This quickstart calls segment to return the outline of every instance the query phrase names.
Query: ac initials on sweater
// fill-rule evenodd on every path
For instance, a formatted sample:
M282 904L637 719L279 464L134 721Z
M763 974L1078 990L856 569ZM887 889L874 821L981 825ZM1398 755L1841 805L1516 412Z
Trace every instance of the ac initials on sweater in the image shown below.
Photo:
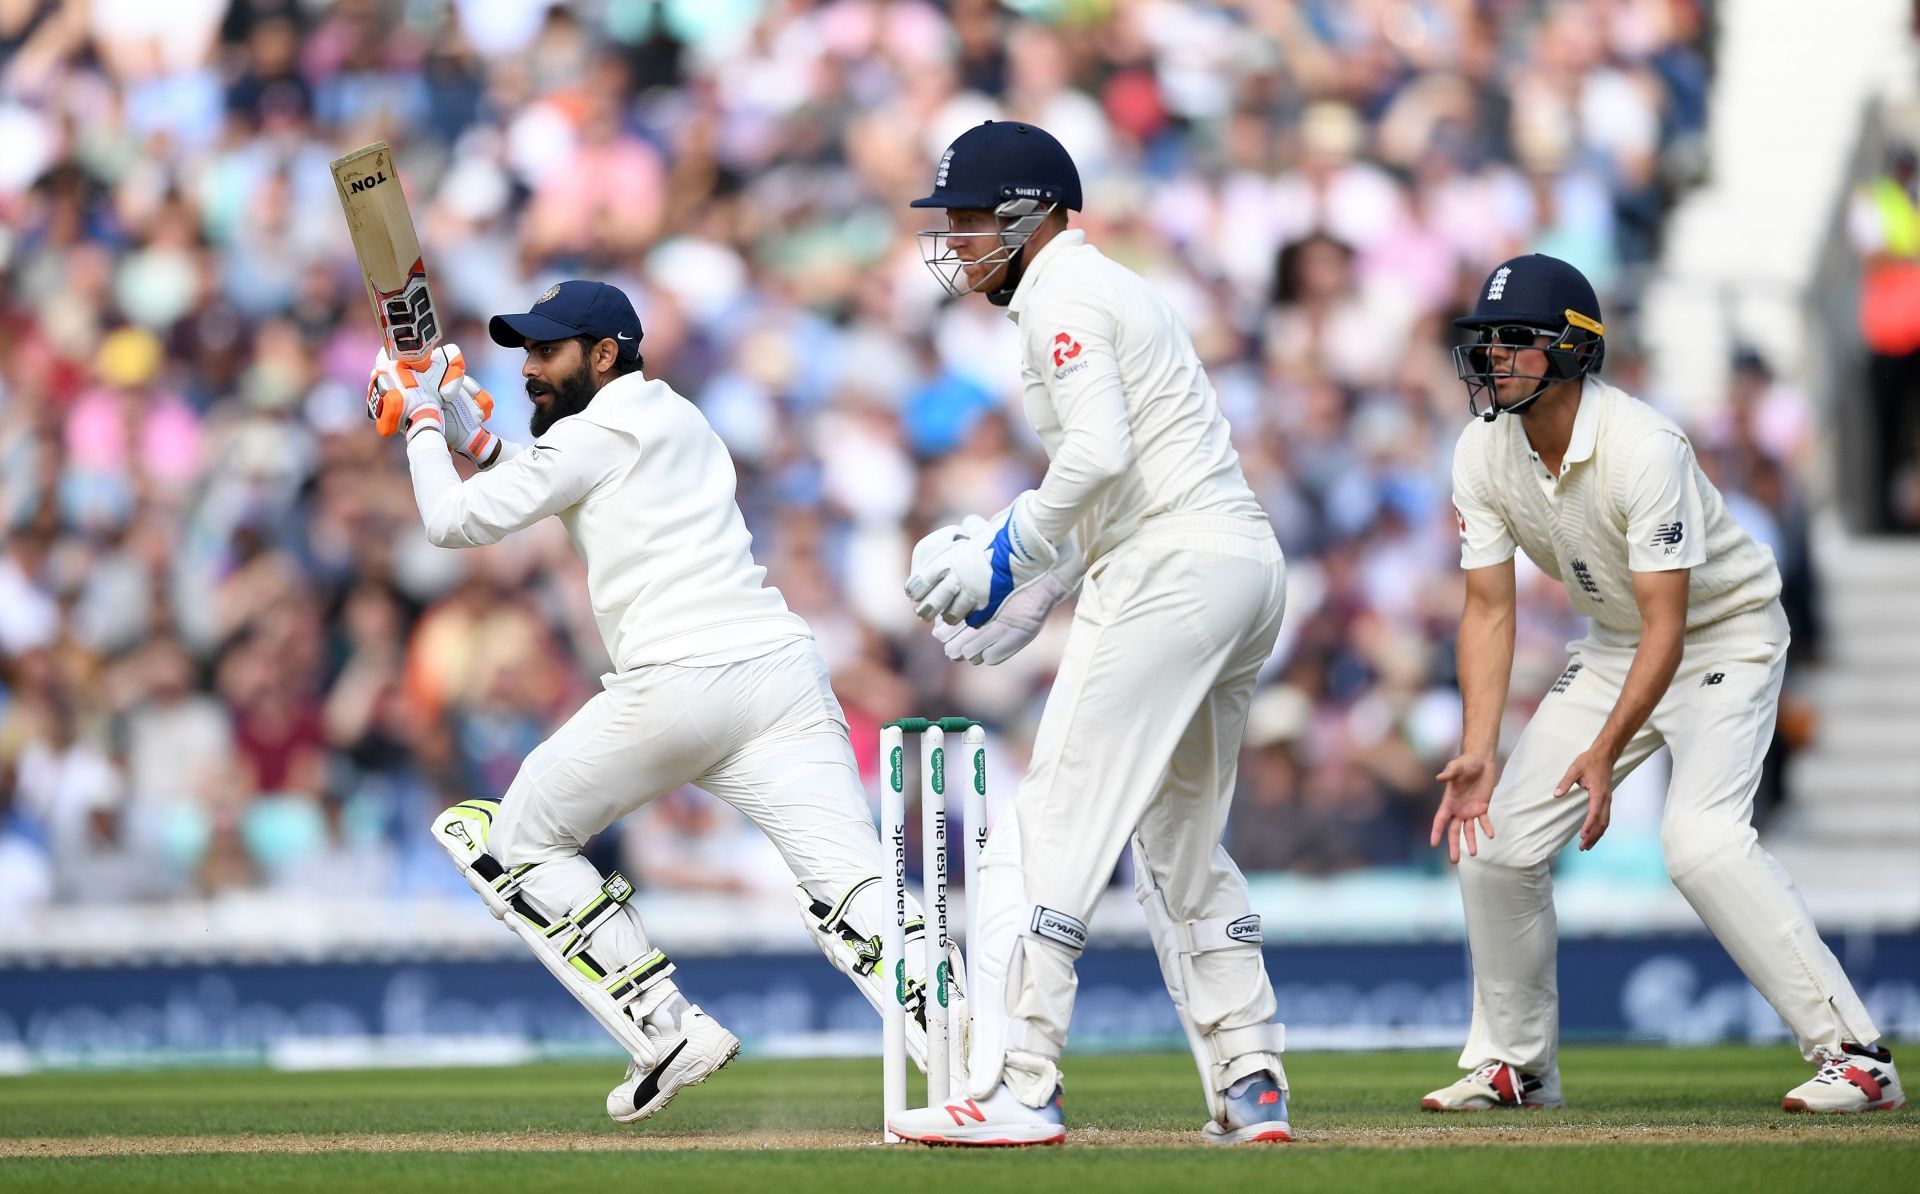
M1469 570L1503 564L1520 549L1543 571L1564 583L1575 611L1591 619L1593 640L1618 647L1638 644L1641 626L1631 573L1690 569L1687 641L1745 636L1777 639L1785 624L1776 602L1782 585L1771 551L1755 542L1728 514L1723 499L1700 468L1680 427L1636 398L1592 376L1583 381L1581 399L1561 474L1550 478L1530 446L1520 416L1470 422L1457 442L1453 470L1453 495L1461 537L1461 566Z

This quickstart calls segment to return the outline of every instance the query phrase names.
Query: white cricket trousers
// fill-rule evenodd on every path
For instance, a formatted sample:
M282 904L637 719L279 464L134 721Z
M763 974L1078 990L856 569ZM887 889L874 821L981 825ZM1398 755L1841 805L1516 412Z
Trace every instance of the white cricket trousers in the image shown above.
M839 704L831 689L827 667L811 639L796 639L754 659L709 666L655 665L605 676L603 689L524 760L491 828L489 847L503 867L539 862L525 877L523 889L546 909L573 910L599 891L603 878L579 852L589 839L628 812L685 784L694 784L737 808L768 835L797 879L817 898L831 903L859 879L882 874L882 855ZM632 903L625 917L610 921L599 933L611 935L601 952L621 960L637 959L653 949Z
M1077 990L1074 966L1079 951L1033 932L1036 908L1085 922L1132 838L1143 883L1158 887L1174 922L1235 921L1250 915L1246 882L1221 845L1234 787L1238 756L1258 672L1273 650L1284 609L1284 563L1267 522L1219 516L1170 515L1149 520L1136 534L1094 564L1083 586L1060 668L1039 723L1030 767L1014 796L1012 825L1003 817L990 837L980 865L981 973L975 978L975 1048L969 1086L978 1096L1004 1073L1022 1099L1034 1105L1052 1092ZM1225 1029L1267 1024L1275 1012L1274 996L1257 947L1199 954L1186 992L1187 1008L1199 1022Z
M1616 784L1665 743L1673 761L1661 830L1666 867L1673 882L1757 990L1781 1015L1810 1061L1818 1049L1838 1052L1843 1040L1872 1045L1879 1033L1832 953L1817 935L1806 905L1783 869L1760 847L1751 819L1753 800L1773 731L1789 636L1785 616L1774 606L1775 629L1764 638L1689 641L1671 686L1614 767ZM1459 1064L1470 1069L1494 1060L1542 1075L1556 1065L1558 1039L1557 938L1549 864L1585 820L1588 796L1578 788L1556 801L1551 792L1575 758L1589 747L1619 697L1634 649L1588 642L1573 643L1571 660L1528 724L1493 793L1488 814L1497 837L1481 840L1477 857L1464 855L1458 865L1475 980L1472 1025Z

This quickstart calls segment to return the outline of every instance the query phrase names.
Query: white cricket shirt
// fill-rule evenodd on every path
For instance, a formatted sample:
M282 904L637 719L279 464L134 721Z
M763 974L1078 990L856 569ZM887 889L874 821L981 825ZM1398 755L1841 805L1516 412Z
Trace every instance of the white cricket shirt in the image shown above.
M1594 640L1612 645L1637 645L1641 623L1631 573L1690 569L1687 627L1688 641L1748 635L1779 641L1786 623L1777 601L1782 584L1771 551L1755 542L1728 514L1723 499L1700 469L1684 431L1644 403L1593 376L1583 386L1568 449L1559 476L1549 476L1528 441L1519 415L1469 422L1457 442L1453 470L1453 497L1461 539L1461 566L1469 570L1501 564L1521 549L1540 569L1565 583L1573 609L1591 619Z
M698 410L663 382L632 374L606 384L584 411L558 420L534 445L504 458L462 483L441 436L422 432L408 443L408 454L415 495L430 542L446 548L489 544L551 515L559 517L587 568L589 592L600 633L617 671L661 663L704 665L754 658L810 631L751 557L751 538L735 500L736 477L729 454Z
M1031 508L1038 533L1056 545L1077 528L1089 562L1110 551L1150 518L1174 513L1237 516L1266 526L1267 519L1244 478L1227 422L1187 331L1169 303L1138 276L1086 244L1083 231L1057 233L1028 264L1007 309L1020 328L1025 411L1051 462Z

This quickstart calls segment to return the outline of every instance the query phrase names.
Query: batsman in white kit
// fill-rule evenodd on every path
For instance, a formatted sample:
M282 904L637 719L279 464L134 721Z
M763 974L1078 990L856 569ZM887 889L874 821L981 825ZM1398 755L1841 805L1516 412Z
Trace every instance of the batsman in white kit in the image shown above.
M1081 209L1081 184L1072 159L1051 135L1027 123L987 122L958 137L939 162L933 192L912 206L946 210L948 229L922 233L929 263L952 295L983 294L1019 325L1026 413L1051 459L1043 482L1000 513L936 531L916 546L907 593L956 659L997 664L1031 641L1052 607L1079 591L1072 630L1038 729L1029 770L982 852L971 950L974 1029L966 1097L889 1117L894 1133L923 1143L965 1145L1051 1144L1064 1140L1060 1069L1089 915L1127 844L1165 980L1198 1062L1209 1115L1202 1138L1217 1143L1289 1140L1282 1033L1244 878L1220 845L1256 675L1276 642L1284 605L1284 564L1271 526L1244 479L1225 419L1187 331L1166 299L1068 228L1068 211Z
M599 693L526 758L503 798L466 800L438 816L432 831L485 902L631 1056L625 1079L607 1096L607 1112L617 1122L643 1120L683 1089L707 1079L738 1052L738 1039L678 992L672 963L650 940L623 876L601 874L579 851L593 835L649 800L690 782L736 806L768 835L799 882L794 892L814 941L878 1009L885 992L879 968L883 928L896 913L882 874L882 855L838 702L810 632L753 560L728 452L696 408L664 383L641 375L641 325L624 293L602 283L569 280L544 292L528 313L494 317L489 333L497 343L527 351L522 374L535 408L531 448L502 442L483 423L491 405L452 345L414 366L379 358L369 390L369 414L400 392L414 494L430 541L442 547L477 547L556 515L584 561L595 616L613 666ZM909 973L908 1047L925 1067L923 967ZM470 458L480 470L462 482L448 448ZM909 938L922 932L916 904L907 908Z
M1472 959L1474 1003L1461 1080L1428 1095L1421 1105L1435 1111L1562 1106L1551 860L1575 834L1591 849L1607 829L1612 787L1665 743L1673 756L1661 834L1667 870L1677 888L1791 1030L1816 1074L1783 1098L1788 1111L1845 1112L1897 1107L1905 1103L1890 1052L1785 871L1760 847L1750 815L1774 724L1789 636L1775 560L1734 522L1676 424L1598 377L1606 335L1594 289L1576 268L1554 258L1530 254L1507 261L1490 274L1471 315L1455 322L1475 335L1454 353L1475 416L1458 440L1452 476L1467 596L1457 643L1463 706L1463 750L1437 777L1446 785L1431 837L1458 865ZM1565 585L1573 607L1591 623L1501 771L1494 759L1514 652L1517 549Z

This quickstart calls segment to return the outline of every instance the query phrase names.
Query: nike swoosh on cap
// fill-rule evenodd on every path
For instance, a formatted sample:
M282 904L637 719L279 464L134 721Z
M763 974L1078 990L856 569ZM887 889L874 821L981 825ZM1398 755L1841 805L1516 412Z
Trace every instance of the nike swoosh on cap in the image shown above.
M620 340L630 340L633 339L622 334L616 334L616 338Z

